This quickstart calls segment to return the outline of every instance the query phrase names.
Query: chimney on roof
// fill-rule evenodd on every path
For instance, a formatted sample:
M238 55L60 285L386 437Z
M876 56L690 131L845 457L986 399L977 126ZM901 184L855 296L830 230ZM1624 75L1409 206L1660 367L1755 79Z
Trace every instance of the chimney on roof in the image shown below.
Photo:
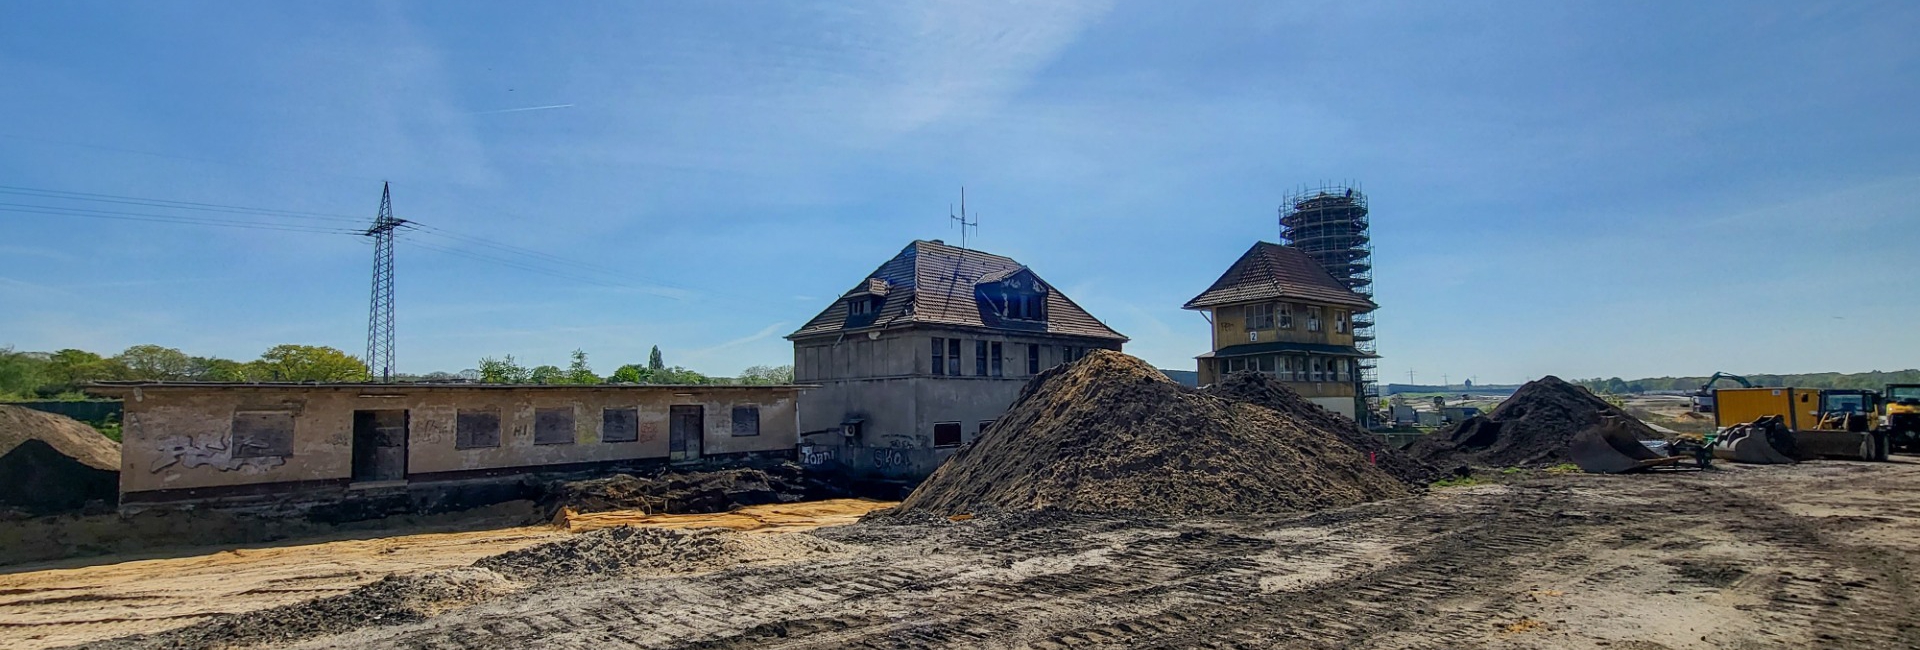
M930 243L944 245L944 241L940 239L934 239L929 241L932 242Z

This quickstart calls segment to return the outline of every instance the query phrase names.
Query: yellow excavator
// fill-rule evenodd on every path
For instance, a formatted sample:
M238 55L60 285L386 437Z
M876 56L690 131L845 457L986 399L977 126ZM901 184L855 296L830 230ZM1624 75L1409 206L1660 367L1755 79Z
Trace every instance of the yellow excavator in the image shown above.
M1885 431L1891 446L1910 453L1920 453L1920 384L1889 384L1881 394L1881 429Z

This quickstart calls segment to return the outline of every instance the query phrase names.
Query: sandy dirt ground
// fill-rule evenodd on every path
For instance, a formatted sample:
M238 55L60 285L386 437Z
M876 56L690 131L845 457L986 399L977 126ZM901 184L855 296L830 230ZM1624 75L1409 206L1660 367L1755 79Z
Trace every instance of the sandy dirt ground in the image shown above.
M119 561L110 556L83 559L90 566L36 570L34 566L10 567L0 575L0 648L28 649L77 644L136 633L150 633L203 621L220 614L251 611L343 593L389 574L412 574L467 565L480 558L563 538L573 533L626 525L672 528L716 528L756 532L790 532L854 522L865 513L890 503L853 500L748 507L729 513L698 515L648 515L634 510L570 515L561 525L450 533L401 534L390 537L223 550L195 556Z
M370 624L329 636L289 634L262 645L319 648L653 648L1140 647L1620 649L1920 647L1920 609L1913 582L1920 568L1920 506L1913 498L1920 462L1905 456L1892 463L1828 462L1635 476L1541 475L1294 517L1159 519L985 514L969 519L926 518L895 525L861 524L747 537L827 540L833 551L722 564L695 573L598 575L520 585L489 599L393 625ZM117 641L115 647L196 647L164 636Z
M418 622L307 640L304 647L516 648L1171 647L1404 648L1920 648L1920 619L1913 586L1920 543L1920 506L1912 498L1920 463L1904 458L1889 464L1830 462L1645 476L1544 475L1507 484L1444 489L1428 495L1290 518L1161 520L1064 517L1050 519L989 517L888 526L865 524L813 531L856 551L780 565L752 564L699 575L635 577L537 585L499 599Z

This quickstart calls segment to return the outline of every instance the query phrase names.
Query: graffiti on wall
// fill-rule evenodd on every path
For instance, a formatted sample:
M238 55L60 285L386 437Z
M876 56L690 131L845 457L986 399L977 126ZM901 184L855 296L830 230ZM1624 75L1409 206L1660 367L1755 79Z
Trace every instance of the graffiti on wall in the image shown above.
M150 473L158 473L170 467L190 468L209 467L223 472L238 471L244 474L257 474L285 464L285 457L275 456L234 458L232 446L226 436L218 435L203 436L199 438L185 435L160 437L152 446L156 454L149 468Z
M833 463L837 458L836 448L808 443L798 446L798 461L804 466L818 467Z

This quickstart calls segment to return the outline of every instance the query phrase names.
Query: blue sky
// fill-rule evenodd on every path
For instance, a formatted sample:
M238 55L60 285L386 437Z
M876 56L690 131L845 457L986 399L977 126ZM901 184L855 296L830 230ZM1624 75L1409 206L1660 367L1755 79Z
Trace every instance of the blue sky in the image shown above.
M398 245L399 369L458 371L491 354L556 365L582 347L604 373L660 344L670 362L717 375L792 360L786 335L913 238L955 238L946 216L963 183L981 222L976 246L1017 258L1134 340L1127 350L1163 367L1189 368L1208 340L1201 317L1178 309L1257 239L1277 239L1276 208L1288 188L1328 179L1361 181L1373 204L1383 379L1514 381L1551 373L1571 377L1889 369L1920 366L1920 274L1920 5L1907 2L1116 3L1113 2L571 3L556 7L499 3L9 3L1 7L0 203L60 208L0 215L0 346L113 350L148 342L241 359L288 341L364 350L370 244L353 236L74 217L76 208L340 229L353 222L166 209L148 198L370 220L387 179L398 216L501 247L415 232ZM131 197L149 205L62 199L39 190Z

